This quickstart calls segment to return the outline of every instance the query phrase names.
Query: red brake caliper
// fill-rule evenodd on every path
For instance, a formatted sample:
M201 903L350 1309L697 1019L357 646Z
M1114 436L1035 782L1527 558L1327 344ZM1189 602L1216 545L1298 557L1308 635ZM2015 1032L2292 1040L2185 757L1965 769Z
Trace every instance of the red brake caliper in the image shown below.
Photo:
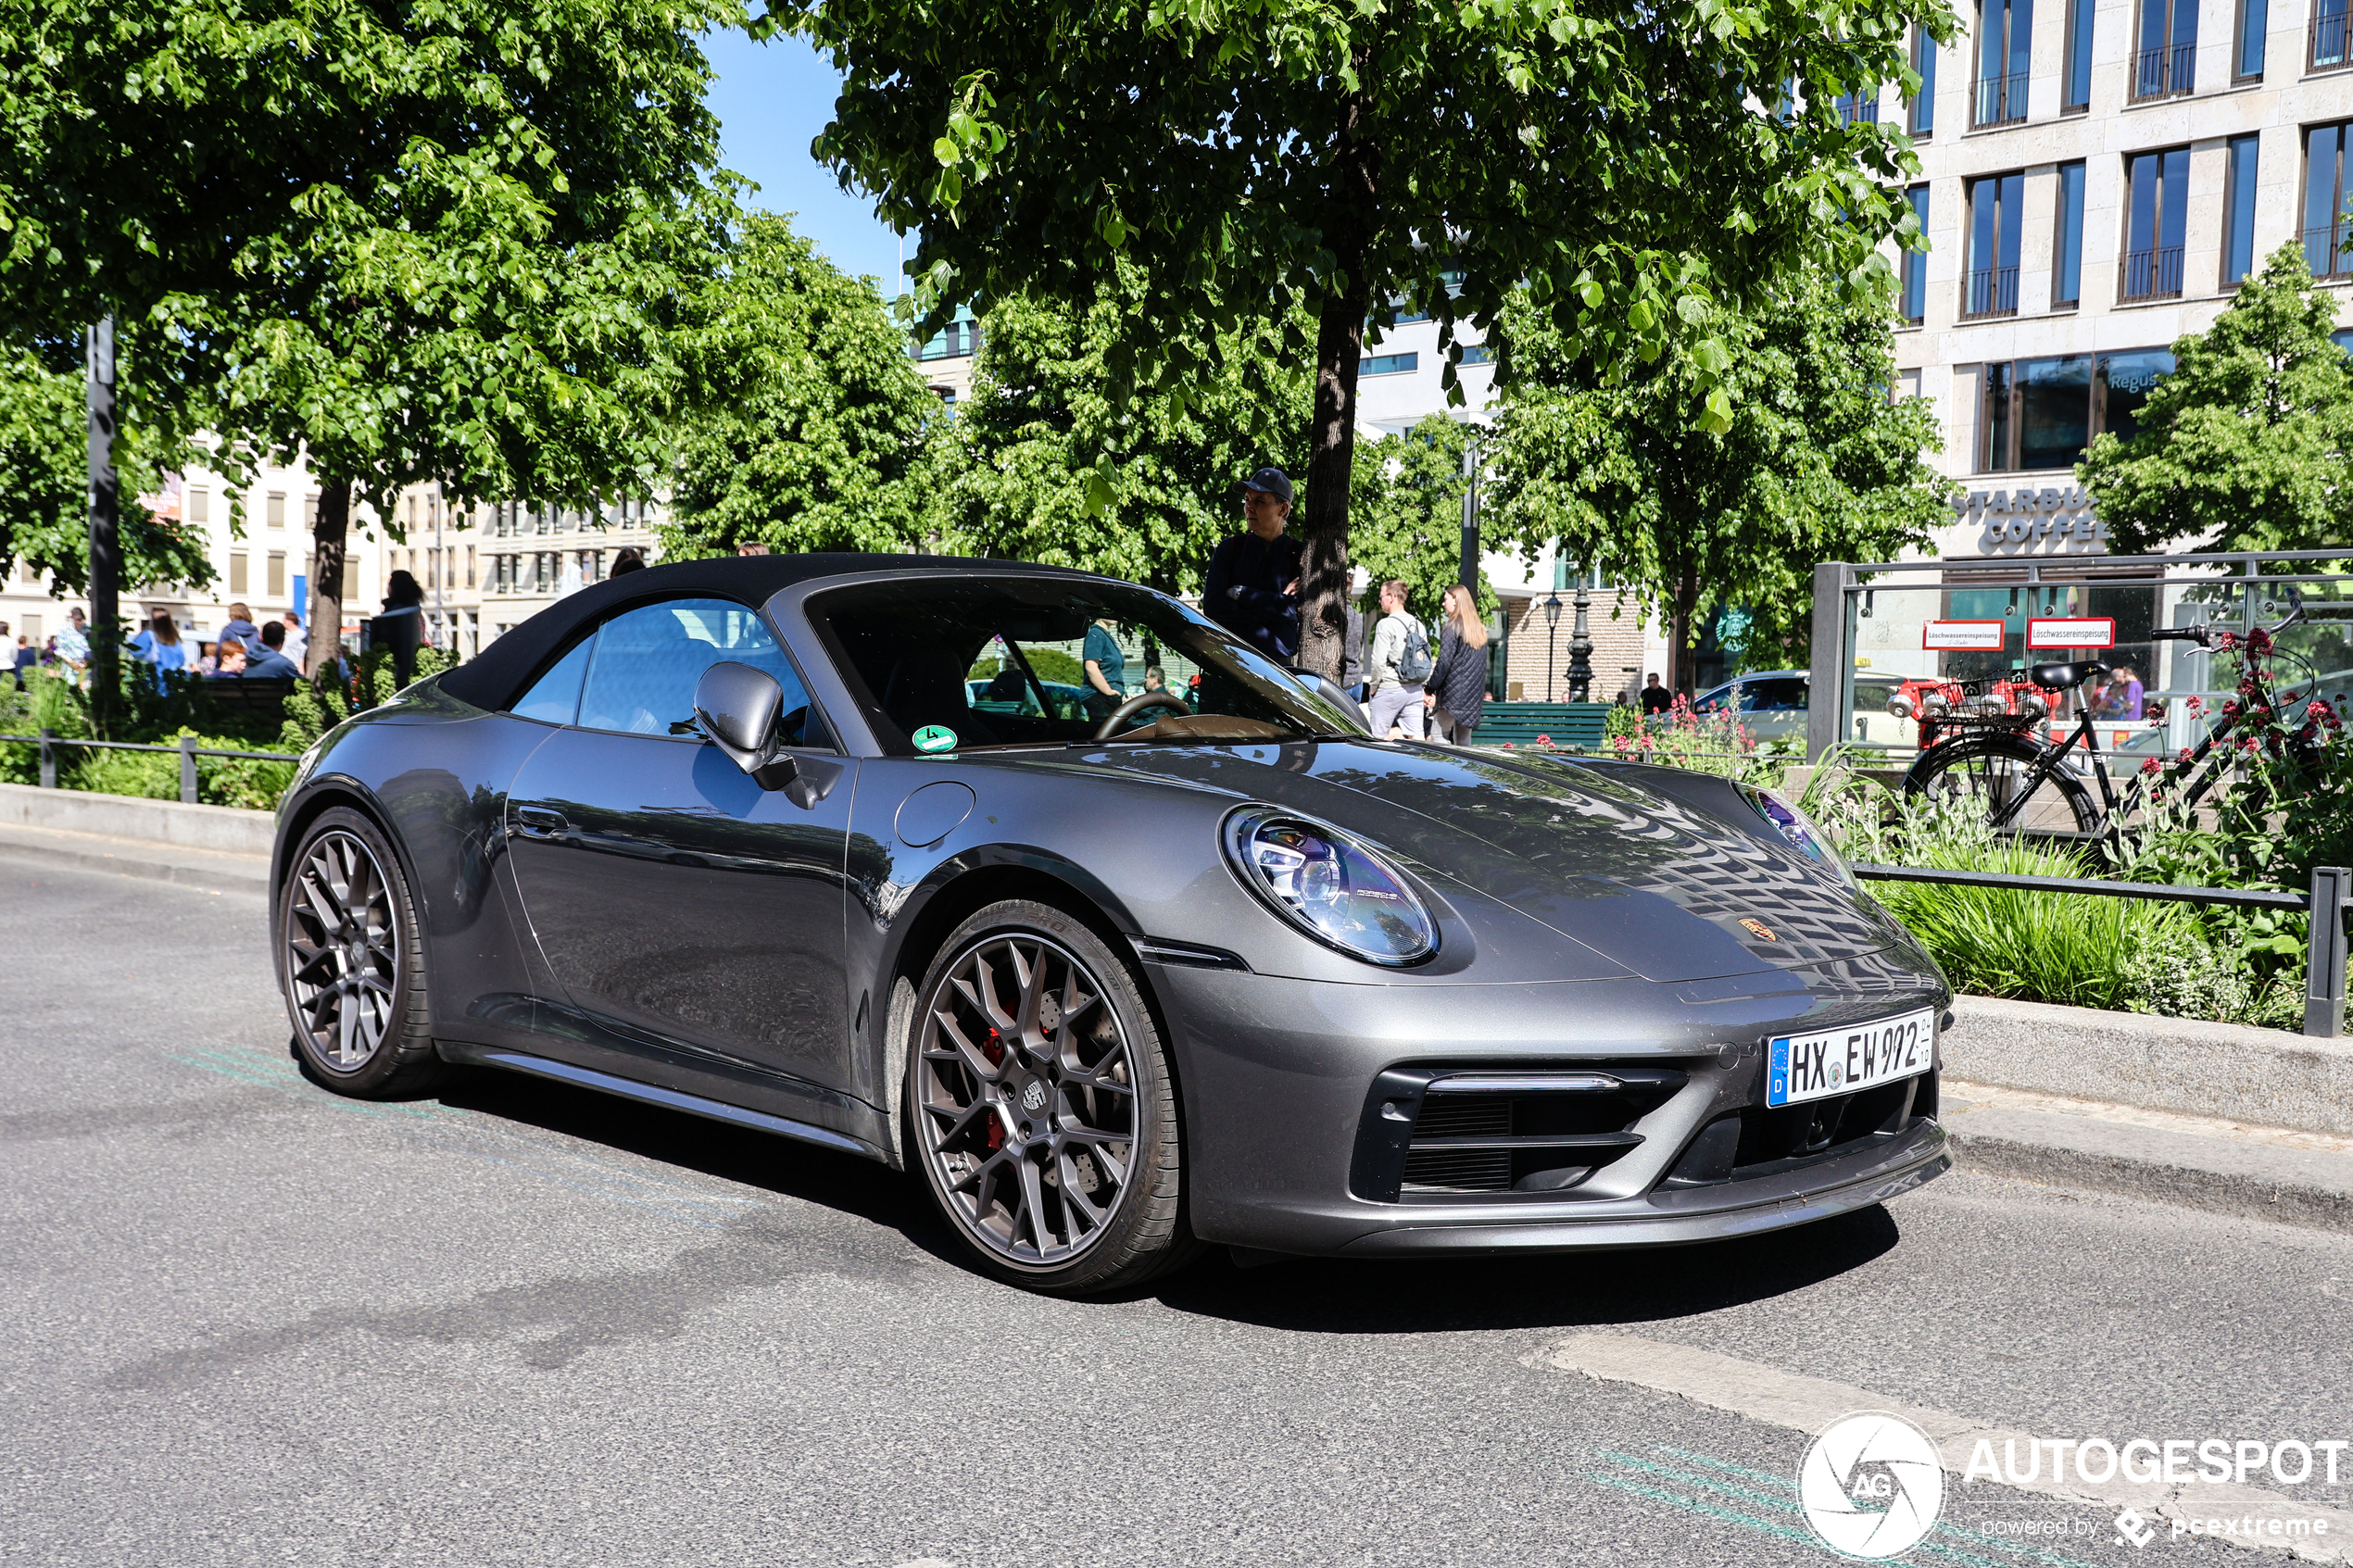
M988 1037L980 1047L994 1066L1001 1066L1005 1052L1003 1044L998 1030L992 1025L988 1031ZM991 1116L988 1122L987 1140L988 1148L995 1150L1001 1148L1004 1135L1001 1118Z

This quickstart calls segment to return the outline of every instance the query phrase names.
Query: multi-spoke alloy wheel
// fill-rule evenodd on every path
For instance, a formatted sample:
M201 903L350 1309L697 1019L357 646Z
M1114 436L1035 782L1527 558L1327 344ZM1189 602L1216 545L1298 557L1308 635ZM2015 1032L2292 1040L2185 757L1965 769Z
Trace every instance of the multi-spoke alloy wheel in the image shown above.
M297 1051L329 1085L346 1092L373 1095L410 1092L427 1085L442 1069L424 1025L417 934L405 886L389 847L366 819L341 809L323 814L293 859L279 907L283 975Z
M914 1024L910 1103L917 1155L934 1196L964 1239L1000 1273L1046 1289L1107 1289L1157 1272L1183 1249L1176 1215L1176 1156L1173 1102L1156 1039L1129 974L1089 931L1043 906L1012 903L983 911L956 935L928 979ZM1032 919L982 921L1017 912Z

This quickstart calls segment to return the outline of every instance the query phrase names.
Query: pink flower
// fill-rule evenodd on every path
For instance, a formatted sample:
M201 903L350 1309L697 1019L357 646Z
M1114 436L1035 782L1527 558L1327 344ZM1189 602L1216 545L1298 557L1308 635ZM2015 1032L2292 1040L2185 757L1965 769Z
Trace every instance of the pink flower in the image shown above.
M2329 703L2319 699L2315 699L2308 703L2307 717L2310 719L2323 719L2330 715L2331 710Z
M1504 742L1501 744L1501 748L1505 749L1514 749L1514 743L1508 742Z
M2193 715L2202 714L2205 710L2205 705L2201 696L2193 695L2186 699L2187 711Z
M1536 738L1536 744L1550 746L1553 743L1549 734L1539 734Z
M2185 746L2180 750L2178 760L2182 765L2189 765L2194 759L2194 754L2192 749Z
M2221 706L2222 714L2227 718L2234 718L2239 710L2239 705L2235 700L2226 699Z
M2273 646L2272 640L2268 632L2259 627L2250 631L2246 636L2246 645L2249 650L2259 655L2269 652Z
M2144 774L2152 775L2160 771L2161 765L2156 758L2148 758L2142 765L2140 771Z

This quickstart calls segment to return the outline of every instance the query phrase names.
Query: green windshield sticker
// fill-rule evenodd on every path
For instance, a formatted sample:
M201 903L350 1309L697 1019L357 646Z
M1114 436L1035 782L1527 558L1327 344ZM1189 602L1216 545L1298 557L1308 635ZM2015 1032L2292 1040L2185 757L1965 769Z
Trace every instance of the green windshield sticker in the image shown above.
M920 752L932 753L953 749L958 744L957 734L951 730L939 725L926 725L917 730L912 736L913 745Z

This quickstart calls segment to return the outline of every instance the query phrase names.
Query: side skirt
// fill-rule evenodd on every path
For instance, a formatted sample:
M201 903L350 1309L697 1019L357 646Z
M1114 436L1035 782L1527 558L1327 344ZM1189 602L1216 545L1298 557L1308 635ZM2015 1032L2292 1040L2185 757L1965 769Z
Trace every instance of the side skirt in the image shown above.
M452 1059L524 1073L684 1112L766 1132L830 1149L887 1162L886 1151L863 1140L802 1122L507 1048L472 1046L444 1041L444 1053Z

